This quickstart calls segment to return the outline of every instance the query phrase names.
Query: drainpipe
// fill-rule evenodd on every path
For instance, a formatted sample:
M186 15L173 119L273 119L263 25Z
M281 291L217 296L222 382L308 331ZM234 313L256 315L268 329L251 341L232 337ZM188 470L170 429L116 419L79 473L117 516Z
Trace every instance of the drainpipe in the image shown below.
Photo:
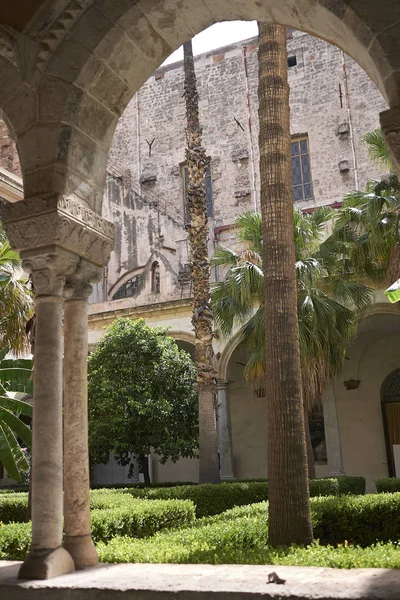
M136 113L137 135L137 180L139 183L139 188L141 193L141 185L140 181L141 173L141 159L140 148L141 144L140 129L140 90L138 90L136 94Z
M346 66L345 61L345 55L343 51L341 51L342 66L343 72L344 83L346 103L347 112L349 127L350 142L351 146L353 162L354 175L355 185L355 189L358 190L359 188L358 173L356 156L353 132L351 113L349 92L348 87L348 82Z
M248 115L248 125L249 131L250 151L251 175L251 193L253 201L254 207L254 211L257 212L257 202L255 184L255 172L254 153L252 131L251 108L250 98L248 77L247 60L247 49L244 44L242 47L243 58L244 72L245 77L246 103Z

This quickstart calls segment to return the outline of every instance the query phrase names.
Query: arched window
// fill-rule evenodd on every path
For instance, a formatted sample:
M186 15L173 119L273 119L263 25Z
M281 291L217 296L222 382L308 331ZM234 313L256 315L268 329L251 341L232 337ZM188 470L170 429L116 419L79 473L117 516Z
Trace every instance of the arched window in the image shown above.
M396 369L387 376L382 385L381 392L382 406L386 444L389 476L400 476L400 454L395 447L400 445L400 369ZM397 453L399 456L397 460Z
M159 294L160 292L160 273L159 264L158 262L154 262L151 269L151 289L153 293L155 293Z
M126 281L117 291L117 292L113 294L113 299L120 299L128 297L135 297L139 295L141 288L141 275L135 275L135 276Z

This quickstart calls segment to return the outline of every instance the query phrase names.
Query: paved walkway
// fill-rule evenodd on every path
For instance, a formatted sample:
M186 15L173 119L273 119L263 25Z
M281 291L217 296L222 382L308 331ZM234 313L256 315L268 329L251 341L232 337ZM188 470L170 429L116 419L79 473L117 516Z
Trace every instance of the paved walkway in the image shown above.
M310 567L258 566L234 565L165 565L133 564L105 565L46 581L20 582L16 578L20 562L0 561L0 600L161 600L172 598L199 600L251 600L272 598L281 599L357 600L400 600L400 570L378 569L363 569L345 570ZM283 584L266 584L270 572L276 572L279 577L287 581Z

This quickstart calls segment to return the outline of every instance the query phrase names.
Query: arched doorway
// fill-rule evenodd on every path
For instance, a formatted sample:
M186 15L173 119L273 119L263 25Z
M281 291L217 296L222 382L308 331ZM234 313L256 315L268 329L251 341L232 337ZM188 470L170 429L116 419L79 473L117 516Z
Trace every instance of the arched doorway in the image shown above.
M388 471L390 477L400 476L400 367L390 373L385 379L382 385L381 390L382 409L385 435L388 464Z

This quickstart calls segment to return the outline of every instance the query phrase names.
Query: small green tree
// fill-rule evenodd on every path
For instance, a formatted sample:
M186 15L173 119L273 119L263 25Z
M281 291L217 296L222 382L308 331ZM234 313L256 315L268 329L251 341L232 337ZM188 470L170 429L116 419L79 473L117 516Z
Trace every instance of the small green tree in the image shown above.
M161 327L154 328L147 326L143 318L135 322L129 319L118 318L107 330L105 335L89 358L88 379L89 413L89 448L91 464L108 462L110 452L114 453L120 465L129 465L132 474L134 457L138 457L143 466L145 456L152 451L159 455L162 464L169 460L175 462L181 457L197 457L198 441L198 407L196 389L196 372L193 362L187 353L179 349L175 341L167 335L167 330ZM144 470L145 481L149 474Z

